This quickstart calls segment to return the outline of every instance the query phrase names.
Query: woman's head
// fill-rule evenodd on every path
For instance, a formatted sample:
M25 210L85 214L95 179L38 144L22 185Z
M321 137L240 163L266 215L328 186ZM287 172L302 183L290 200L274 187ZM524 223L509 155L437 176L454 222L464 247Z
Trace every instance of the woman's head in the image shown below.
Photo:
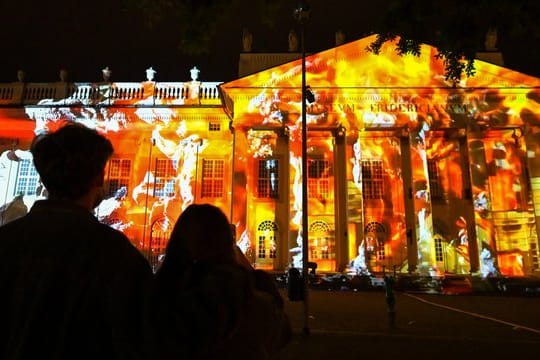
M226 216L218 207L208 204L192 204L185 209L177 220L167 247L166 256L165 261L188 261L192 262L201 261L216 263L230 263L234 261L234 241L231 226Z

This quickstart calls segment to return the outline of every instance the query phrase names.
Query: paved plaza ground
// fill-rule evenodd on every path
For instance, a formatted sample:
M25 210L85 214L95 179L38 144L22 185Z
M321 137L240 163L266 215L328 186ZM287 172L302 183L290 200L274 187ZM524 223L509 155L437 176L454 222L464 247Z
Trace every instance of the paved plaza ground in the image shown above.
M517 357L536 358L540 352L540 296L511 296L474 294L456 295L427 294L396 291L396 316L394 326L390 326L385 295L384 291L346 291L317 289L308 291L307 311L304 301L286 301L286 308L292 322L294 334L292 342L275 359L359 359L367 357L379 359L413 358L418 359L467 359L477 355L483 358L501 359L508 356ZM284 297L288 298L286 289L282 289ZM305 335L306 323L309 334Z

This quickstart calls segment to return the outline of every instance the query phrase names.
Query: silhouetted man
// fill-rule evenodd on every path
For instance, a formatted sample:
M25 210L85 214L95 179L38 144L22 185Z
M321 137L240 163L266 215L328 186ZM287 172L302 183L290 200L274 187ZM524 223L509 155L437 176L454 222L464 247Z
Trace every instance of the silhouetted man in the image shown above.
M148 350L145 313L153 284L153 275L146 260L122 233L98 222L91 212L101 199L105 165L114 151L110 141L93 130L80 125L67 125L52 133L36 138L31 147L34 164L49 195L48 199L36 201L27 215L0 227L0 359L8 360L15 359L143 359Z

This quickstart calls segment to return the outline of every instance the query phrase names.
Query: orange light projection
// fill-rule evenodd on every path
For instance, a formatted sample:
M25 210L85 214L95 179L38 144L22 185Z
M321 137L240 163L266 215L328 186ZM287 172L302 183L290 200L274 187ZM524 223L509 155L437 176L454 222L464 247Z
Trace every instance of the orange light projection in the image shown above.
M0 124L11 123L9 136L26 140L16 142L15 148L24 152L32 136L28 130L13 130L13 120L35 120L34 134L55 129L63 121L79 121L105 134L115 145L115 155L108 168L109 197L95 211L99 219L124 232L157 265L175 220L188 204L205 201L221 207L235 226L237 243L258 268L283 269L290 265L302 267L301 211L308 211L308 254L320 271L352 271L363 274L381 271L416 271L427 274L479 272L484 276L528 274L538 267L538 242L533 200L540 192L530 181L540 177L540 80L477 60L475 76L454 84L444 80L444 64L434 58L437 50L424 44L421 57L395 55L392 43L383 46L378 56L366 51L374 36L306 57L306 79L314 98L307 106L308 141L308 174L302 174L301 103L301 59L221 85L224 108L199 106L200 98L165 96L180 90L174 84L146 82L135 96L118 96L121 87L96 85L96 100L88 104L75 99L47 100L21 110L0 110ZM14 163L7 157L8 147L4 145L1 160L5 203L12 199L16 191ZM308 209L302 209L302 176L308 176ZM27 194L25 201L29 203L39 196Z
M423 45L421 56L397 56L391 43L384 45L379 56L365 51L375 37L368 37L306 58L306 81L316 101L307 104L307 119L310 144L318 132L342 127L346 133L347 170L346 181L355 185L347 188L349 198L356 192L363 197L361 214L358 218L349 217L347 249L358 249L357 254L349 254L355 264L363 264L355 270L380 270L391 266L403 269L409 266L430 274L478 271L486 276L520 272L506 265L507 260L498 265L497 255L507 251L528 254L530 269L535 266L533 258L538 256L537 250L524 242L515 246L514 236L526 236L529 227L519 226L512 234L505 237L497 229L497 212L503 212L505 217L533 217L530 194L525 191L523 171L525 135L517 149L509 135L530 125L538 133L540 103L537 88L540 84L538 79L480 61L476 62L477 75L454 84L445 80L443 63L435 59L436 49ZM301 212L300 171L301 60L297 60L223 85L223 89L234 101L235 126L260 127L286 127L290 135L292 187L291 230L298 229ZM507 150L509 166L505 173L480 179L477 170L489 167L492 162L494 144L501 142L513 148ZM310 195L309 212L310 222L315 223L320 216L317 203ZM414 224L415 243L407 245L407 228ZM324 157L333 157L337 150L335 143L323 150ZM511 129L496 133L493 146L485 143L496 128ZM308 158L321 157L312 147L308 146ZM369 173L378 162L382 165L379 175ZM413 214L406 212L407 198L412 199ZM477 141L481 143L482 157L477 157ZM348 214L358 214L349 204ZM440 245L433 239L442 239Z

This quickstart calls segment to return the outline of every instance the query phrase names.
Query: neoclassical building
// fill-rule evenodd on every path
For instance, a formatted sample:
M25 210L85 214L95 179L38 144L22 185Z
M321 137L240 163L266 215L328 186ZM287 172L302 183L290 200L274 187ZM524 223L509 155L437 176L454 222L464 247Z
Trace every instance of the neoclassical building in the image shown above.
M195 67L188 82L154 82L151 68L146 82L58 83L43 84L19 82L0 85L0 204L5 204L2 221L26 211L44 193L27 150L33 137L70 121L81 122L104 133L114 144L116 151L108 166L107 187L109 196L96 210L97 218L124 232L152 263L157 265L175 220L186 206L192 203L213 203L226 212L235 228L237 242L257 268L281 271L290 266L301 266L302 234L307 234L309 260L316 263L319 271L370 273L386 270L432 275L459 274L526 276L540 274L538 233L540 229L540 79L482 61L476 61L476 74L455 84L445 80L443 62L434 58L437 50L424 44L421 57L395 55L392 44L385 44L378 56L365 50L375 37L367 37L306 57L306 76L309 94L306 106L307 140L308 230L302 231L302 119L301 59L293 60L226 83L198 82Z

